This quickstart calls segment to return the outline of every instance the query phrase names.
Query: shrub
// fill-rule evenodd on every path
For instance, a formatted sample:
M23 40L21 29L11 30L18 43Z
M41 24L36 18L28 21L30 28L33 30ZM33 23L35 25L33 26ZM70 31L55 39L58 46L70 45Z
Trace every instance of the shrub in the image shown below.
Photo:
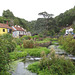
M67 29L62 29L59 34L62 35L64 35L66 30Z
M23 47L26 48L33 48L34 47L34 43L33 40L24 40L23 43Z
M1 75L12 75L10 73L5 71L1 71L0 74Z
M8 42L6 45L8 51L10 52L14 51L15 47L16 49L16 44L15 43L11 41L12 42Z
M7 75L5 71L7 70L7 67L4 65L8 65L11 59L10 59L9 55L9 51L13 51L15 48L16 47L14 42L13 41L12 42L13 38L11 34L7 34L0 36L0 75L4 72L4 74L6 74Z
M15 45L19 45L23 44L23 40L19 38L14 38L13 41L17 44Z
M40 62L36 62L32 64L30 64L27 68L27 69L33 72L39 73L37 72L40 70L38 65L39 63ZM33 65L33 66L32 67L32 65Z
M37 35L35 35L32 37L38 39L40 37Z
M9 41L11 41L13 38L11 34L5 34L1 36L0 37L1 39L5 39Z
M32 71L33 72L39 73L37 74L39 75L45 75L43 74L50 75L73 75L71 74L75 73L75 67L70 59L65 59L64 56L61 56L55 55L55 51L53 49L50 54L49 53L48 58L44 52L43 51L41 55L42 59L37 63L33 63L33 64L28 66L28 69ZM36 70L36 68L37 68L37 69Z
M7 35L0 36L0 71L4 70L4 71L8 68L5 67L6 64L9 64L9 60L11 59L9 58L8 49L10 46L9 46L10 44L9 43L13 43L11 42L11 38L10 37L11 35L9 35L7 36ZM3 37L4 36L4 37ZM7 38L8 37L8 38Z
M42 38L43 36L44 35L40 33L39 36L40 37Z
M32 36L27 36L25 35L20 38L23 40L28 40L32 39Z
M63 49L67 52L71 54L75 55L75 39L73 39L73 36L69 35L64 37L61 36L59 39L59 43L61 44Z

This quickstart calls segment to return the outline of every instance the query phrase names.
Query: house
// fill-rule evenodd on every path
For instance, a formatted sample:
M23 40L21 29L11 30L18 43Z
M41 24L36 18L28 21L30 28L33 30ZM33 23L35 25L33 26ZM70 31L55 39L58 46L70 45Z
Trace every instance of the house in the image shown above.
M27 37L28 36L31 36L31 33L30 32L26 32Z
M9 27L8 24L0 23L0 35L7 34L7 33L11 33L12 31L12 27Z
M13 37L18 38L24 36L22 35L26 35L26 29L23 28L18 25L14 25L16 26L12 26L13 32L12 31Z
M68 35L69 34L73 34L73 29L71 28L68 29L67 28L65 34Z

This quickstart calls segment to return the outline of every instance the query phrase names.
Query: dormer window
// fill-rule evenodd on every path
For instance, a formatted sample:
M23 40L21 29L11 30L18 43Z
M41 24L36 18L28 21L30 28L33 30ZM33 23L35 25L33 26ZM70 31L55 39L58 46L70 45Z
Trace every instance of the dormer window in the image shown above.
M5 29L3 29L3 32L5 32Z

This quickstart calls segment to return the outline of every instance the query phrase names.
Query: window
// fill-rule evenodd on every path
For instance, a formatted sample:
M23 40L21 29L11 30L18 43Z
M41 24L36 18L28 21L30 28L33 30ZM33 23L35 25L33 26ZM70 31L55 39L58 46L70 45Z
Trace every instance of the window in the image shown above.
M5 32L5 29L3 29L3 32Z

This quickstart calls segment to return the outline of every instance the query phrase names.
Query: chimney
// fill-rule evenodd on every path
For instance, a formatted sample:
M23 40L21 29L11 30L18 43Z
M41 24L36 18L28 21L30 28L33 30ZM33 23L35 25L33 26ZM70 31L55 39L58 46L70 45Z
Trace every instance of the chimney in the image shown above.
M8 26L8 21L6 23Z

